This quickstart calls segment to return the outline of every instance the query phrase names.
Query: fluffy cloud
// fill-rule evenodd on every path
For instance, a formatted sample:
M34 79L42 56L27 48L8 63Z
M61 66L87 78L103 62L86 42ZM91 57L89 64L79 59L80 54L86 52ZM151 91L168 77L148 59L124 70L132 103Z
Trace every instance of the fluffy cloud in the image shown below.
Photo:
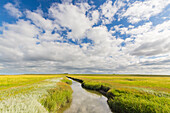
M44 30L44 29L47 30L51 30L56 26L54 26L52 21L48 19L43 18L42 14L43 16L43 14L36 12L32 12L28 10L27 9L26 14L27 18L31 20L36 26Z
M151 56L165 54L169 54L169 45L170 41L168 37L170 37L170 33L169 35L170 30L169 25L170 25L170 21L164 21L164 22L155 26L153 26L152 22L145 23L145 24L134 28L134 27L131 28L127 27L115 26L115 30L121 33L121 34L130 35L130 37L125 40L126 45L123 49L128 53L133 54L131 55L144 56Z
M152 16L154 16L158 14L163 11L166 6L168 6L169 3L170 5L170 0L146 0L144 1L137 1L132 4L130 4L128 9L121 14L121 17L127 17L128 21L131 23L136 23L143 20L150 20L148 19Z
M137 46L138 44L137 48L134 49L132 53L134 55L146 56L150 56L164 54L169 54L170 46L169 47L170 43L170 39L169 41L170 33L169 35L170 29L169 24L170 26L170 21L165 21L165 22L154 27L152 29L143 31L142 35L141 33L140 33L135 36L137 37L136 42Z
M122 72L132 73L134 70L136 73L140 73L140 70L142 70L147 73L167 74L170 61L169 58L170 52L170 39L169 41L170 33L169 35L170 30L169 25L170 25L170 21L168 20L155 26L153 26L152 22L149 22L137 27L127 26L129 27L123 27L123 25L115 26L114 27L115 30L123 35L129 36L129 38L126 38L124 42L125 42L125 46L123 47L122 48L123 53L129 54L130 56L134 56L134 60L135 61L131 60L132 62L124 67L124 66L117 69L121 69L123 70ZM135 69L136 66L136 71ZM153 71L148 71L151 70Z
M99 20L100 14L98 10L92 10L94 11L90 11L89 14L90 15L89 18L92 22L92 23L97 24Z
M16 6L10 3L6 3L8 4L4 5L4 8L8 11L10 15L16 17L17 18L22 17L22 13L19 11L20 10L16 8Z
M117 13L120 8L121 8L126 4L123 2L124 0L123 1L117 0L113 3L113 1L109 0L107 0L104 4L100 6L101 10L102 13L100 14L104 17L102 17L103 24L110 24L114 19L115 14Z
M167 6L167 2L162 5L164 1L160 1L160 4L153 0L147 0L143 2L138 1L131 4L124 0L117 0L114 2L109 0L102 4L98 8L91 6L86 2L81 2L73 4L69 1L62 0L62 4L58 3L53 3L46 14L40 9L33 11L27 9L24 13L25 19L19 19L13 24L4 23L0 29L0 71L3 72L26 72L59 73L63 72L80 73L150 73L150 69L154 73L160 73L167 72L169 68L164 68L164 66L169 67L170 61L169 57L170 45L169 35L170 30L169 25L170 25L170 21L168 20L156 25L152 22L147 22L140 25L130 24L126 25L120 24L108 27L106 24L111 24L116 18L113 16L122 14L122 18L127 18L131 24L142 20L146 20L159 13ZM140 4L139 10L135 10L139 13L133 13L138 5L136 4ZM144 11L145 6L147 6L148 11ZM128 6L129 6L127 10L125 10L124 6ZM20 16L16 16L17 18L23 16L21 12ZM15 9L19 12L21 11ZM136 18L138 18L136 22Z
M3 33L4 34L0 35L0 53L1 57L0 60L3 61L15 61L22 60L23 56L24 58L24 52L31 46L29 45L34 46L36 43L37 39L33 37L35 37L39 32L39 29L38 29L28 21L19 20L16 24L4 24L4 28ZM5 29L6 28L8 29Z
M79 39L83 38L84 36L85 38L85 33L87 29L92 28L90 27L94 24L88 19L90 18L87 18L85 14L89 7L90 6L86 3L81 3L79 7L71 4L54 4L50 7L49 12L51 17L52 17L56 20L55 22L60 25L60 26L65 27L71 30L72 31L68 33L68 38Z

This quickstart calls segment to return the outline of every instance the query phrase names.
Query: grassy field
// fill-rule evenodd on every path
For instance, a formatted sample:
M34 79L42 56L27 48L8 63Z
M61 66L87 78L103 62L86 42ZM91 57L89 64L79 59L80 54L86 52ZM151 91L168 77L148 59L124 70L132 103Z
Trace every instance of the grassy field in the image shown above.
M54 78L58 78L62 76L63 75L0 75L0 90L7 89L13 87L23 86L35 83L42 81L46 79Z
M62 109L69 103L71 102L71 98L72 90L69 84L71 84L71 81L65 78L64 75L0 75L0 113L20 113L18 112L27 113L40 113L59 112L61 108Z
M68 75L71 77L83 80L82 86L85 88L93 90L101 91L101 90L105 92L107 97L108 97L108 103L112 111L120 113L169 113L170 111L170 76L162 76L154 75L156 76L148 75L107 75L103 74L99 75L88 75L83 74L79 75Z
M154 75L155 76L147 75L132 75L100 74L101 75L93 74L82 74L72 75L68 75L68 76L82 80L82 86L85 88L99 91L106 95L108 99L108 103L113 112L120 113L169 113L170 109L170 76L165 76L167 75L162 76ZM16 113L20 112L29 113L43 113L62 112L66 106L68 106L72 99L71 94L72 96L72 90L70 86L73 83L64 76L66 75L0 75L0 113Z

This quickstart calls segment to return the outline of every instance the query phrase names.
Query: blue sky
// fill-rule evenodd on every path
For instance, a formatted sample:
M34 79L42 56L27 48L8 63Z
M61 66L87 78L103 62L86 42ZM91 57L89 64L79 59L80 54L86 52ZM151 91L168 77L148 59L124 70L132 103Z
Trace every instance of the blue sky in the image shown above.
M129 73L152 74L170 74L170 0L26 0L1 0L0 5L0 73L61 73L65 72L72 73Z

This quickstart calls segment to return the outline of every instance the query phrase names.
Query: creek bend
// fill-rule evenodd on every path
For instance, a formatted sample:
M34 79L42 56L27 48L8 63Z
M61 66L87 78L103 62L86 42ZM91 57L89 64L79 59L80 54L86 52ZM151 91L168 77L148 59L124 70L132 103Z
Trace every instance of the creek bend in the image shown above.
M64 113L112 113L107 103L107 98L104 96L100 94L92 93L93 91L92 92L84 89L81 87L81 83L77 82L73 80L72 79L72 84L71 86L73 91L72 98L72 102L69 108L64 111Z

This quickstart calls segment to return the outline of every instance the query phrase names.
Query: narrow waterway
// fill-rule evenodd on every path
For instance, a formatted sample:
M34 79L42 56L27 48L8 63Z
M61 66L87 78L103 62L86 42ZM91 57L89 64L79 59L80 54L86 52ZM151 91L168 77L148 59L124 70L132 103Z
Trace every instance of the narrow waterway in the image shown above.
M72 98L73 96L72 102L69 108L64 111L64 113L112 113L107 103L107 98L105 96L93 93L86 90L81 87L81 84L75 81L71 81L73 82L71 86L73 90Z

